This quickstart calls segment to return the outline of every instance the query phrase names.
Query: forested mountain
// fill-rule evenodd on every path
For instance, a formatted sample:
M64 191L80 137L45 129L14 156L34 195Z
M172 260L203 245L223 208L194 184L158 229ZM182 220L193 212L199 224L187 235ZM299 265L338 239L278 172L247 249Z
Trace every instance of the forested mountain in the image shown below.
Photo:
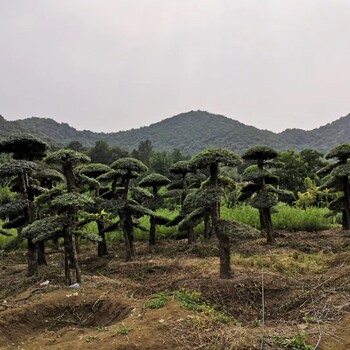
M324 126L310 131L306 131L299 129L288 129L279 134L249 126L226 117L202 111L190 111L164 120L146 127L113 133L97 133L90 131L79 131L65 123L58 123L51 119L34 117L22 120L12 121L7 121L0 115L0 138L6 137L14 133L27 131L57 145L64 145L74 141L79 141L85 146L93 146L97 140L103 140L112 145L116 145L127 150L137 148L140 141L150 140L154 148L158 150L170 151L177 147L186 154L193 154L210 147L225 147L234 151L240 153L257 144L262 144L280 150L291 148L298 150L306 148L313 148L324 152L342 143L350 143L350 114Z

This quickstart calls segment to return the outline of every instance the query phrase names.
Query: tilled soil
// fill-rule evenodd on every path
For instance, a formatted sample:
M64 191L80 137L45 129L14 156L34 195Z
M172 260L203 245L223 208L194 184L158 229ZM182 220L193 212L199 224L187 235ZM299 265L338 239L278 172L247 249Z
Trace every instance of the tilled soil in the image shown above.
M25 253L21 251L3 254L0 263L0 349L222 349L292 349L293 342L306 343L315 348L326 350L350 349L350 250L350 235L346 232L333 230L320 233L284 233L278 238L276 247L267 247L262 239L232 247L232 267L234 274L231 280L219 280L218 275L218 263L216 242L197 242L192 247L181 241L162 241L154 248L149 248L146 243L138 243L138 260L131 262L123 262L123 244L115 244L109 247L110 253L106 258L96 258L95 246L83 245L80 259L83 275L83 284L78 288L74 289L64 285L62 252L48 250L48 266L40 267L40 275L30 278L26 277ZM178 292L199 295L197 305L179 300L176 296ZM149 307L149 300L156 300L161 294L165 300L164 305L159 304L154 308Z

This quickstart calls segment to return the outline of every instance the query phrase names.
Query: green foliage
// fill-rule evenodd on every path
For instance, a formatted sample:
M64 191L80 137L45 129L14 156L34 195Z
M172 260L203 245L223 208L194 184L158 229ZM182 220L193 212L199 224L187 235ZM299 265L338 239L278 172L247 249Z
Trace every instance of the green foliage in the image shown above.
M52 200L51 203L51 208L60 212L65 211L72 209L81 209L89 205L90 205L94 204L94 200L91 198L85 195L77 193L67 193L60 195Z
M344 144L334 147L325 157L326 159L330 159L335 158L341 161L350 158L350 144Z
M299 192L297 193L298 199L295 203L296 206L305 209L310 206L319 207L325 207L329 205L329 203L334 196L328 188L322 189L318 186L316 186L315 182L311 180L308 176L305 180L305 184L308 189L303 193Z
M313 346L309 345L306 343L307 339L306 335L302 334L297 334L296 336L288 337L275 337L275 341L278 345L282 346L287 349L294 350L313 350L314 348Z
M145 177L139 182L139 186L142 187L151 187L155 186L158 187L168 185L170 182L170 180L165 176L161 174L155 173L151 173Z
M20 134L12 136L0 141L0 153L12 153L15 159L31 160L38 159L42 159L45 155L48 145L35 136L28 134Z
M170 172L174 174L179 174L183 175L188 173L189 171L190 173L189 161L185 161L185 160L183 161L179 161L171 166L169 169Z
M51 239L58 236L62 234L65 226L66 226L69 220L65 217L53 217L49 216L51 217L46 217L42 219L37 220L25 227L22 232L25 238L31 238L34 243Z
M0 218L6 219L6 216L18 216L23 214L24 209L28 207L31 203L27 200L17 200L10 202L0 206Z
M96 178L101 175L110 171L111 170L109 166L104 164L98 163L92 163L90 164L86 164L79 166L76 170L78 173L83 174L87 176L92 178Z
M184 289L182 289L174 292L174 299L181 302L181 307L187 310L197 312L201 312L209 316L211 316L218 321L222 323L228 324L233 322L236 323L238 322L232 317L222 312L217 310L215 306L210 305L203 301L201 293L196 291L189 292Z
M11 191L8 186L3 186L1 187L0 188L0 206L10 202L16 199L17 195L17 194Z
M123 158L116 161L111 164L111 168L116 169L122 170L139 173L144 172L148 170L147 166L145 165L140 161L134 158L126 157L128 158Z
M156 294L146 301L145 306L146 308L153 309L158 309L164 307L167 303L168 302L166 294L163 292L159 292L161 293Z
M278 154L278 152L271 148L270 147L257 145L251 148L242 155L242 158L246 160L260 160L262 161L276 158Z
M272 215L272 221L275 230L285 230L293 232L296 231L304 231L315 232L330 229L334 224L334 219L328 216L332 212L327 208L308 207L305 209L293 207L283 203L279 203L276 207L276 211ZM221 210L221 215L223 219L240 222L256 228L259 228L259 213L257 209L246 205L238 205L232 208L222 207Z
M47 164L70 164L73 166L79 164L86 163L90 162L90 158L86 155L82 153L80 153L70 149L62 149L48 155L44 160Z
M304 231L315 232L325 230L331 228L333 224L333 220L326 215L330 213L329 209L325 208L309 207L305 209L298 208L289 206L285 204L281 203L277 206L277 213L272 215L272 219L275 229L285 230L292 231Z
M24 172L28 172L31 170L36 168L36 164L34 162L22 160L14 160L7 163L4 163L0 165L0 176L3 177L10 177L22 174Z
M98 141L96 141L94 146L88 151L88 155L89 155L93 163L100 163L104 164L109 165L118 159L128 156L128 152L124 150L119 147L113 142L114 146L110 146L106 141L102 140L103 137L102 134ZM86 142L87 140L85 139L85 143L88 147L90 144L90 142ZM90 139L93 141L93 138Z
M237 240L239 241L251 239L255 239L260 237L260 231L257 230L248 225L235 221L224 220L220 220L219 224L218 225L218 232L227 236L232 240Z
M122 322L122 326L117 329L113 329L111 332L112 332L112 336L114 336L118 334L123 335L127 335L131 332L135 330L134 329L130 327L129 327L123 323Z
M229 166L236 166L242 163L239 156L231 151L223 148L212 148L201 152L192 158L190 162L190 167L199 169L202 168L208 168L212 164L219 164Z

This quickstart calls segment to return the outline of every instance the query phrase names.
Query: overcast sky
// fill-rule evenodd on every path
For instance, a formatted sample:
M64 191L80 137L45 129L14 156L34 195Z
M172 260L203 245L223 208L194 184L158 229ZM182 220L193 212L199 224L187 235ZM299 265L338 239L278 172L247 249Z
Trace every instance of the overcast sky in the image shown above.
M61 122L66 122L80 130L85 129L110 132L145 126L186 111L199 109L223 115L258 128L280 131L293 127L311 129L333 121L350 112L350 0L0 0L0 112L8 121L32 116L49 117Z

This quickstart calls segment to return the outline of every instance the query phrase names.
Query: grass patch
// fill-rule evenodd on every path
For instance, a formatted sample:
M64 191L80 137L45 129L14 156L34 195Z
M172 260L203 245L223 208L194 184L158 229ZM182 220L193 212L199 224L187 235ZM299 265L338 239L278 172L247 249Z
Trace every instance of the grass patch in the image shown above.
M286 251L284 252L277 252L273 255L263 255L243 256L240 254L235 254L231 256L232 262L236 266L241 266L245 268L252 268L261 269L262 266L269 271L281 273L287 276L291 276L300 274L304 275L313 272L318 272L328 268L328 263L330 260L330 256L323 253L308 254L297 252Z
M316 232L332 228L335 224L335 218L325 216L330 213L328 208L309 207L305 209L290 206L284 203L280 203L275 207L276 211L272 213L273 228L276 230L299 231ZM233 208L222 207L221 211L222 215L222 218L236 221L244 223L256 228L260 228L259 214L258 210L248 205L239 205Z
M117 334L123 335L127 335L131 332L135 330L134 329L127 326L123 323L122 322L122 326L117 329L115 329L111 330L112 336L119 335Z
M168 302L166 294L164 292L160 292L152 297L146 301L145 306L146 308L153 309L158 309L164 307L167 303Z
M233 323L238 324L236 319L222 312L217 310L215 306L207 304L202 300L202 296L200 292L192 291L194 292L189 292L183 289L174 292L174 299L181 302L180 307L190 311L200 312L206 315L211 316L216 320L222 323L229 324Z
M307 339L306 335L302 334L297 334L296 336L292 337L274 337L274 340L277 345L281 346L286 349L295 350L312 350L315 348L314 347L307 344Z

